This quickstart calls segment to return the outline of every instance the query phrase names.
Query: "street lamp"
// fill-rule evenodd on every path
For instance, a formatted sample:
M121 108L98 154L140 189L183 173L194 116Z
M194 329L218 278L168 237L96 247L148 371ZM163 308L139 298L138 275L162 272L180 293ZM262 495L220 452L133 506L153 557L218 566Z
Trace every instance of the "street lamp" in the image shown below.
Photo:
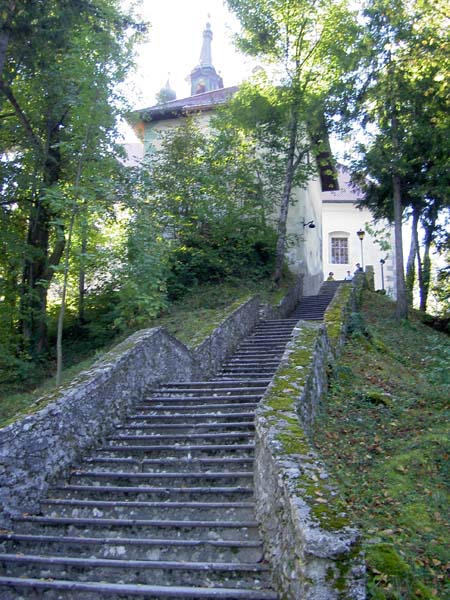
M363 240L365 236L365 232L361 229L357 231L357 235L361 243L361 265L363 271L364 269L364 265L363 246Z
M385 288L384 285L384 269L385 259L380 259L381 271L382 288L383 292Z

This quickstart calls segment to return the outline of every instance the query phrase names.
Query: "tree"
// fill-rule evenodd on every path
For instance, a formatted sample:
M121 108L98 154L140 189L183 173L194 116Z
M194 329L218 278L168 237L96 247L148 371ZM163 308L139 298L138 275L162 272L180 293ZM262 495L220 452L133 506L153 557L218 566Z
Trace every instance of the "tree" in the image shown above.
M438 215L449 207L448 182L449 123L445 115L448 102L448 86L445 75L448 64L449 36L443 2L427 3L418 0L408 4L395 0L373 0L366 3L364 12L367 34L365 42L366 53L359 66L364 85L357 90L357 108L364 124L372 128L371 140L360 148L363 157L355 163L355 178L366 190L366 203L380 215L394 220L396 244L397 318L407 317L407 291L405 284L401 238L403 213L408 206L412 214L412 241L407 270L408 294L411 299L416 254L418 258L418 270L421 295L421 309L425 311L429 285L430 264L429 257L430 248L439 226ZM423 257L419 251L418 226L420 222L425 232Z
M63 255L65 244L65 230L71 214L71 202L65 202L65 186L73 184L80 154L101 169L101 162L112 150L112 140L119 100L113 89L123 79L130 64L130 44L139 26L118 9L116 0L51 0L19 3L12 0L8 3L0 29L0 65L2 69L0 83L0 137L3 148L7 149L1 168L4 213L11 231L17 231L16 222L23 222L26 235L17 243L17 252L22 262L19 300L16 304L17 313L13 320L20 323L22 349L36 359L47 350L47 296L50 283ZM88 153L83 145L85 125L91 114L95 114L93 142Z
M274 232L267 218L272 208L266 191L269 184L264 170L265 162L256 150L254 140L248 138L234 123L230 125L228 112L212 120L208 131L200 130L190 118L176 128L161 134L159 148L150 153L145 164L148 179L144 186L148 191L147 207L144 212L149 216L151 228L159 227L170 249L169 272L167 283L169 298L177 298L198 283L236 277L265 275L271 262Z
M310 160L310 155L318 156L324 148L326 137L326 125L325 116L329 107L330 113L334 110L332 99L346 82L346 71L352 60L352 52L357 28L352 13L348 10L345 2L326 0L299 0L295 2L288 0L227 0L228 7L238 16L243 29L237 40L238 46L245 52L263 60L276 70L277 85L268 85L266 80L259 90L263 102L257 101L264 111L254 113L258 120L256 125L266 145L280 154L284 164L279 205L278 234L274 278L277 282L281 276L286 246L286 222L293 189L296 185L305 185L314 167Z

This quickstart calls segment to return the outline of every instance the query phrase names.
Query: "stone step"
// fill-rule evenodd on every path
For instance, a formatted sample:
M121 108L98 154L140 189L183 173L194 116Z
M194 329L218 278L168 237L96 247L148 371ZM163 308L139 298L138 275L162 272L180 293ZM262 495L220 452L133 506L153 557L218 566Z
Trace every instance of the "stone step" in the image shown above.
M241 386L239 383L234 383L232 387L228 382L224 381L222 384L216 381L210 381L208 386L200 387L167 387L160 390L156 393L152 394L156 400L161 399L169 400L178 396L188 399L189 398L198 399L204 396L211 397L227 397L244 398L247 396L260 396L265 392L267 385L248 386L247 379L242 381L246 384Z
M194 585L201 581L213 581L217 587L228 587L233 584L248 586L269 584L269 574L267 566L256 563L244 563L176 561L128 560L105 558L5 554L0 556L0 570L2 575L26 576L36 578L47 577L73 579L77 581L103 581L107 578L108 582L121 583L126 576L127 583L170 585L174 583L175 578L177 585Z
M141 432L143 433L151 431L157 433L179 433L183 435L187 435L191 433L207 432L218 431L216 432L236 431L240 430L250 432L254 430L254 421L238 422L233 421L222 423L203 421L201 422L193 422L186 424L181 423L161 424L140 422L140 423L131 422L118 427L117 430L120 434L129 432L137 433Z
M254 343L258 344L261 342L265 344L276 345L285 344L291 339L292 335L291 333L287 334L280 334L270 333L268 334L255 335L250 338L247 338L246 343L252 344Z
M252 400L248 402L226 402L230 399L227 397L221 402L211 401L207 403L197 405L181 406L173 405L157 406L148 401L143 402L136 404L134 408L142 410L142 416L166 416L171 417L172 415L177 416L183 415L197 417L203 414L202 411L209 413L213 410L220 411L221 415L225 415L233 413L237 410L255 410L258 403Z
M233 355L225 364L245 363L251 364L256 366L268 364L271 365L278 364L279 360L271 357L261 356L257 358L250 358L244 355L242 358L237 355Z
M173 434L149 435L121 435L111 436L106 439L114 445L137 445L144 444L148 446L152 446L173 444L177 446L191 445L194 442L200 444L206 444L212 441L221 443L221 441L240 444L246 443L254 438L252 432L244 431L239 432L213 433L197 433L183 434L179 433Z
M252 519L254 515L254 501L241 502L231 501L209 502L155 501L106 499L102 500L91 500L76 498L69 499L65 498L52 498L41 502L41 510L42 516L57 517L92 517L142 519L158 519L167 518L176 520L183 519L195 520L204 519L215 521L235 519L239 521Z
M246 350L267 350L272 351L283 350L286 344L285 342L272 342L269 340L261 340L259 341L247 341L242 343L239 347L239 351Z
M136 455L146 455L147 458L175 458L220 457L230 456L239 457L253 456L254 446L254 442L247 443L225 443L219 444L215 443L175 445L169 444L165 445L161 444L154 445L136 444L111 444L100 447L95 451L105 456L113 456L132 457Z
M164 487L157 486L131 485L115 485L106 483L102 485L68 484L52 487L49 492L53 499L63 499L98 500L102 501L109 500L123 501L128 500L134 501L169 502L224 502L244 502L253 500L253 486L219 486L209 487L198 485L199 486L180 487L168 485Z
M125 556L132 560L140 559L147 560L181 560L206 561L213 555L216 561L233 563L240 562L252 562L256 563L262 560L262 543L258 541L228 540L198 540L166 539L95 537L64 535L0 534L0 542L4 547L6 553L82 556L87 556L99 558L120 558Z
M226 486L250 486L253 481L253 471L217 472L179 472L147 473L86 470L72 471L69 478L70 484L77 485L105 485L105 482L116 486L120 485L133 486L137 486L142 485L148 487L183 487L187 488L200 486L213 488L217 486L221 487Z
M245 412L237 412L224 414L217 412L194 414L180 414L172 413L170 416L170 424L187 424L191 423L211 423L224 424L242 422L254 422L254 411L247 411ZM167 415L153 414L133 414L128 417L128 422L137 424L140 423L150 424L154 423L155 425L162 424L167 424Z
M123 458L95 457L85 459L81 464L79 468L94 468L97 470L114 471L112 470L122 471L125 469L132 472L163 472L167 471L190 472L203 472L214 469L214 471L252 470L254 461L252 457L246 458L196 458L195 460L165 459Z
M56 517L36 516L25 516L14 519L15 533L22 533L52 535L80 535L112 537L124 537L167 538L178 537L182 539L245 540L259 540L259 534L257 524L254 520L246 520L242 521L234 520L227 521L213 520L194 520L182 519L178 520L160 519L93 518Z
M212 487L199 485L183 486L168 485L164 487L151 485L114 485L105 481L102 485L85 484L81 483L56 485L49 489L51 499L106 501L163 502L182 502L186 503L197 502L253 502L253 485L241 485L237 486L229 485L216 486Z
M211 391L205 390L203 394L198 394L190 396L183 392L176 394L165 396L160 395L151 397L144 397L142 401L137 404L137 406L148 405L150 406L148 407L165 405L170 406L175 406L178 404L188 404L192 406L199 404L223 402L231 403L232 402L236 403L258 402L262 397L263 393L257 394L244 394L230 393L226 395L212 395Z
M222 373L255 373L259 375L265 374L266 375L274 373L278 367L278 365L273 366L271 365L267 366L261 365L259 366L238 364L225 365L222 369Z
M2 589L6 594L10 594L11 589L15 590L15 600L68 600L97 600L106 598L112 600L137 597L153 600L179 599L188 600L216 599L221 600L278 600L278 595L269 589L217 588L210 584L204 587L193 586L182 586L140 585L120 583L119 584L104 582L83 582L49 579L35 579L28 577L19 578L10 576L0 576L0 600L11 600L11 595L3 595Z
M172 389L175 388L189 389L194 388L208 388L208 389L212 387L210 381L198 381L194 382L169 382L161 385L156 391L166 390L168 388ZM253 380L249 379L242 383L242 385L248 387L258 387L262 385L266 385L267 381L265 380L262 381L257 379ZM226 387L226 383L222 385L215 383L213 387L216 388Z
M260 350L256 349L242 349L236 352L233 356L234 359L248 358L259 359L261 358L274 359L278 360L283 354L285 348L274 351L264 349Z

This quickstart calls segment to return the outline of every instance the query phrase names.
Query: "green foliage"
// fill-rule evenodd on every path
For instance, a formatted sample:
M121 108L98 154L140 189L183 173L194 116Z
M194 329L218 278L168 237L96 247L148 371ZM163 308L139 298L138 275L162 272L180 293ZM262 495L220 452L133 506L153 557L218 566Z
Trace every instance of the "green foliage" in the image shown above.
M195 286L209 282L219 282L227 279L242 278L257 279L266 277L272 272L276 238L275 233L270 227L263 227L255 221L243 219L239 222L228 219L220 219L212 222L201 231L193 232L191 236L186 236L180 245L176 247L170 257L171 265L171 272L168 282L169 298L178 298Z
M448 61L450 41L448 34L450 22L442 1L428 3L418 0L408 3L389 0L368 0L364 5L364 15L366 26L358 68L364 83L354 93L360 120L368 127L367 142L358 146L359 155L353 165L353 177L365 194L362 204L371 208L377 218L386 218L394 222L394 197L398 198L399 214L395 221L400 228L401 211L418 214L423 234L423 251L417 250L421 311L426 309L430 276L429 246L445 229L443 216L448 216L450 206L448 161L450 132L448 117ZM396 268L398 290L402 289L402 266L399 261ZM412 289L414 276L413 261L409 267L408 290ZM401 244L396 249L397 261L400 257Z
M352 312L349 316L347 324L347 335L354 337L358 337L361 336L370 339L372 335L367 325L361 312Z
M151 319L157 316L166 305L166 283L168 275L168 257L169 245L162 235L161 229L152 219L151 211L142 206L140 212L134 215L129 224L127 244L127 259L120 277L121 281L117 311L118 315L115 323L120 329L129 328L139 328L145 325Z
M262 147L278 159L278 176L282 183L279 194L279 213L277 227L278 235L274 276L276 282L280 276L286 248L286 229L288 210L295 185L305 186L312 173L317 173L317 166L311 157L315 158L328 151L326 112L330 118L335 111L334 101L346 78L347 65L352 61L353 49L357 29L354 17L345 2L300 0L296 2L282 0L275 2L264 0L227 0L227 4L240 20L242 27L237 43L243 51L262 60L270 69L270 78L260 72L254 88L244 88L238 102L239 109L246 108L247 128L253 127Z
M111 210L112 191L119 182L120 166L113 154L116 120L122 102L115 90L131 65L131 42L142 28L120 10L115 0L61 0L44 2L9 2L0 15L0 112L1 116L0 143L5 152L0 163L0 185L2 192L0 214L8 251L0 257L0 275L7 289L7 336L18 332L19 336L13 355L24 349L33 359L40 360L48 350L47 329L47 309L50 284L58 271L66 242L66 232L75 210L78 222L98 222L104 214L106 201ZM73 230L76 237L77 222Z
M149 191L150 197L148 201L152 208L152 218L164 234L168 251L167 289L171 299L179 298L189 290L201 284L245 277L254 278L265 277L273 266L275 233L267 222L268 213L271 205L265 182L257 174L263 171L263 161L256 154L255 143L237 128L231 127L223 114L212 123L208 131L201 130L189 119L178 127L161 135L159 150L155 148L147 159L144 185Z

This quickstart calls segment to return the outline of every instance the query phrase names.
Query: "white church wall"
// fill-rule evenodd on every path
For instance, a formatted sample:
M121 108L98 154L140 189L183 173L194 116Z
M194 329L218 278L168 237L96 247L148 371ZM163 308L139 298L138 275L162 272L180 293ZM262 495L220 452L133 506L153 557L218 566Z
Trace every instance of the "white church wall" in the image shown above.
M324 272L325 277L332 271L335 279L344 279L348 270L353 274L355 270L356 263L373 266L375 274L375 289L382 289L381 259L386 261L383 268L384 274L384 287L390 295L394 295L394 266L393 239L391 229L388 223L380 223L375 226L377 230L385 229L391 238L391 249L383 251L372 235L366 231L366 224L372 225L373 218L369 210L356 208L354 204L350 203L323 203L323 250ZM347 262L337 263L338 253L332 247L332 238L340 240L347 240ZM361 229L365 231L361 252L361 242L357 235L357 231ZM345 243L342 243L343 248L345 251Z
M320 180L316 178L310 180L306 188L296 188L293 193L292 202L289 208L287 224L287 234L290 241L287 253L287 258L292 271L304 275L303 284L303 294L312 295L317 293L323 280L322 241L322 223L321 188ZM312 221L315 226L314 229L304 224Z

